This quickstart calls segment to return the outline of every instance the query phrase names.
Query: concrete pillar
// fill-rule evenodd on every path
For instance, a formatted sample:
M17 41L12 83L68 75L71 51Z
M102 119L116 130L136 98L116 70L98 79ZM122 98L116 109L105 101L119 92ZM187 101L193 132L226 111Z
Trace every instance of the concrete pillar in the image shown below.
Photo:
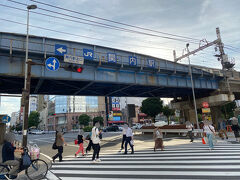
M211 113L213 124L214 124L217 129L218 127L218 121L221 117L222 113L221 111L221 107L219 106L214 106L212 107L211 108Z
M185 123L187 121L189 121L193 123L194 124L196 124L195 110L193 109L184 109L186 110L182 110L184 115L185 120L186 121L182 123Z
M0 123L0 144L3 144L5 134L6 130L6 124L4 123Z

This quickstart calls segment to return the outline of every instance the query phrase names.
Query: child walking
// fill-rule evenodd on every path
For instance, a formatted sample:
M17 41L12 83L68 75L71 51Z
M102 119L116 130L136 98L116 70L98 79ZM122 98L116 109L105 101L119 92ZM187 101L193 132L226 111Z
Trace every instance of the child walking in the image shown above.
M84 132L81 130L80 130L77 138L79 147L78 151L75 153L75 158L81 151L82 155L83 157L84 155L84 149L83 142L85 141L83 137Z

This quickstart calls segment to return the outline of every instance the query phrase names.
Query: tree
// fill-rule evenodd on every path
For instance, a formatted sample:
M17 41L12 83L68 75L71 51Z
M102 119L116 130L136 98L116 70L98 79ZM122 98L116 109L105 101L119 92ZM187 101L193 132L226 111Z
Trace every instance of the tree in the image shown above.
M93 120L93 125L95 122L99 122L102 127L103 125L104 118L100 116L96 116L98 117L94 117Z
M233 102L226 104L222 106L221 107L221 111L224 115L225 119L230 119L228 118L234 117L234 111L236 108L236 104L234 100Z
M87 114L83 114L79 116L79 124L84 126L88 126L91 119L90 116L87 115Z
M153 118L153 122L155 122L155 119L156 115L157 115L163 111L163 102L160 98L152 97L150 98L148 98L143 101L142 104L141 109L140 107L141 112L142 112Z
M32 126L38 127L38 126L41 122L39 116L40 118L40 113L36 111L32 111L29 116L28 121L28 127L34 127Z
M167 117L168 121L168 126L170 123L170 116L176 115L175 114L175 113L174 109L170 109L169 106L167 106L167 105L163 107L163 114Z

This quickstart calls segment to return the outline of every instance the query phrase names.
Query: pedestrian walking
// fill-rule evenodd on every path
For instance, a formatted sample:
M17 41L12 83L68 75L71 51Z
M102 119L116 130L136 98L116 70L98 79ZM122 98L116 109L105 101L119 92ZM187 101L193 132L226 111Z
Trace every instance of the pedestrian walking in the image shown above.
M238 122L238 119L235 117L233 117L232 120L232 129L234 133L235 139L236 137L236 142L239 142L240 138L240 137L239 133L240 129Z
M187 133L190 139L190 142L193 142L194 140L194 136L193 131L194 127L190 121L187 121L186 123L186 127L188 131L188 133Z
M163 141L163 133L161 131L160 126L156 123L153 125L156 127L154 131L153 137L155 141L154 149L154 153L157 149L161 149L162 152L164 150Z
M101 130L99 130L100 124L100 123L96 121L95 123L94 121L94 127L92 129L92 134L91 138L93 145L92 144L93 148L94 152L93 151L92 161L93 163L100 162L101 162L100 157L99 159L100 148L100 144Z
M78 135L77 138L77 142L78 140L77 144L79 145L79 149L78 150L75 154L75 158L81 151L83 157L84 155L84 148L83 143L85 140L83 136L84 135L84 131L82 130L80 130Z
M56 137L55 141L56 145L56 150L57 148L58 152L55 156L52 157L53 162L55 162L55 159L58 158L59 158L59 162L63 162L62 161L63 147L64 143L66 147L68 145L66 144L62 134L60 131L56 131Z
M89 141L88 145L86 149L86 154L88 154L89 150L90 152L93 147L93 144L91 139L92 133L91 131L86 137L86 141L87 139Z
M133 145L134 147L133 140L133 134L132 130L128 125L129 124L125 124L127 125L126 134L125 147L125 153L123 154L127 154L127 148L128 144L130 145L132 152L131 150L131 154L134 154L134 150Z
M212 126L212 124L209 120L205 120L204 123L203 130L205 135L208 139L209 149L210 151L213 150L214 147L213 142L213 136L214 136L216 135L214 126Z
M120 152L124 149L124 145L126 140L126 136L127 128L128 128L127 124L124 124L122 132L122 140Z
M224 134L227 140L228 138L228 137L226 129L226 121L224 119L220 119L218 125L219 132L219 136L223 141L224 139Z

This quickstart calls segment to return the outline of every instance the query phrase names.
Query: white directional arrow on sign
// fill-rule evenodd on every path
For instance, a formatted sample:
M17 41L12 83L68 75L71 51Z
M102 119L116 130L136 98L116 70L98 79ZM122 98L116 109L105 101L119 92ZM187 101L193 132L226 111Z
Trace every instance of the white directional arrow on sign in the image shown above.
M61 47L56 50L58 51L62 54L64 52L66 52L66 49L64 49Z
M53 68L54 71L55 69L56 60L54 58L53 63L54 64L48 64L48 66Z

